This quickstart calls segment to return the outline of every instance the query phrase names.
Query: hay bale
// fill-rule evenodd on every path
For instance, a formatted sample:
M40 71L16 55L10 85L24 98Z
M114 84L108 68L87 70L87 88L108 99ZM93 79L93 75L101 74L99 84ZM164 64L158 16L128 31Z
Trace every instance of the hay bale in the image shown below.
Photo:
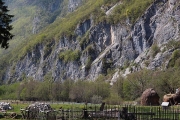
M159 105L159 98L160 98L157 92L152 88L150 88L146 89L142 94L141 99L141 105L144 105L149 106L150 105L155 106Z

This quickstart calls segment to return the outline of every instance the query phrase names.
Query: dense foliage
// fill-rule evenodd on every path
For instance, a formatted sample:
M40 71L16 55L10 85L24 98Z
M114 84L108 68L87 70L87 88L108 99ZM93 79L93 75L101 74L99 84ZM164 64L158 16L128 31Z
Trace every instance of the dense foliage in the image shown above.
M144 70L128 75L127 78L121 77L111 86L107 80L111 78L110 75L105 76L101 74L98 79L95 81L77 80L79 81L68 80L61 82L57 81L53 81L50 75L46 75L43 81L36 81L31 78L25 78L22 82L9 85L4 85L0 86L0 99L9 99L32 100L40 100L63 101L86 102L99 103L103 101L113 104L118 104L126 100L138 100L145 89L150 88L154 88L157 92L161 98L160 100L162 101L162 95L169 93L174 93L176 89L180 87L180 79L179 77L180 69L169 69L166 71L152 71L144 69Z

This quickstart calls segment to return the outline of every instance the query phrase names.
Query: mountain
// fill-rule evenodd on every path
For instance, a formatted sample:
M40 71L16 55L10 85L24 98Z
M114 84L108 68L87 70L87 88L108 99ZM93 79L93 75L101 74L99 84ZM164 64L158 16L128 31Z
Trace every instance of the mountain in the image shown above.
M15 36L11 42L10 43L10 49L6 50L1 50L0 53L1 56L7 53L21 43L25 42L26 41L28 37L30 37L35 34L39 33L45 26L47 26L55 21L57 17L61 17L65 16L68 12L72 12L77 7L80 5L80 1L74 1L70 0L68 3L68 0L50 0L52 1L44 0L38 0L40 1L34 0L20 0L22 1L16 0L13 1L9 0L5 0L6 5L7 4L10 11L9 14L15 15L14 16L12 24L14 28L12 31L12 32Z
M148 0L144 1L138 0L132 0L124 1L114 0L110 1L106 0L68 0L54 0L51 2L44 0L37 1L33 0L12 3L10 0L7 0L7 3L11 9L22 9L22 11L27 10L23 15L32 16L31 22L24 24L15 24L16 22L20 22L21 15L14 17L14 30L23 31L25 36L25 43L19 44L3 57L2 56L0 64L1 70L0 75L3 83L10 83L23 80L24 77L32 77L36 80L43 80L46 75L51 76L55 81L70 79L76 80L80 79L95 80L101 74L106 75L112 72L111 82L116 81L116 79L120 74L125 75L145 68L153 70L165 70L171 67L178 67L180 62L180 37L180 0ZM29 7L23 7L19 8L18 6L28 5ZM32 14L28 15L29 9L31 9ZM28 26L31 23L29 29L23 28ZM17 35L18 39L21 35ZM35 7L39 8L34 10ZM16 32L20 34L21 32Z

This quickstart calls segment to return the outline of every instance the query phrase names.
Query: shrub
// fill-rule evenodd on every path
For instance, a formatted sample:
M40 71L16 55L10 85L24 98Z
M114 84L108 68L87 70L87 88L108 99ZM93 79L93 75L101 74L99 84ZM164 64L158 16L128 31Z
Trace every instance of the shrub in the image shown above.
M89 42L89 31L87 31L83 37L77 39L81 40L80 41L80 45L83 50L85 45L86 46Z
M89 56L86 63L85 68L87 70L89 70L91 67L92 62L92 58L93 57Z
M158 52L160 52L160 49L157 44L153 44L155 45L152 45L151 49L151 53L152 57L155 57Z
M178 67L179 61L178 59L180 58L180 50L176 50L172 53L171 60L169 62L168 67L174 67L176 63L176 67L177 65Z
M95 95L91 98L91 102L94 104L98 104L102 103L102 97L100 96Z
M91 55L95 54L95 50L93 44L89 45L88 45L84 51L85 52L86 52L90 55Z
M59 56L59 58L65 62L66 63L70 61L76 61L80 59L80 51L78 50L73 50L75 51L71 50L68 50L61 52Z
M166 45L167 49L175 49L180 48L180 42L178 41L173 40L169 41Z

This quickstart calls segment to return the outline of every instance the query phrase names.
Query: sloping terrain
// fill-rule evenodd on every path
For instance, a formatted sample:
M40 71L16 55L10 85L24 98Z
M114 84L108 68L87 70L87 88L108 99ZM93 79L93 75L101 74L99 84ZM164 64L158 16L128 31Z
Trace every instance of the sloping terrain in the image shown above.
M14 15L12 24L14 29L10 32L15 35L13 39L10 43L11 44L9 49L5 50L0 50L0 55L2 56L7 53L20 44L26 42L28 37L30 37L35 34L39 33L42 29L52 23L57 19L55 18L63 17L68 13L71 11L75 10L80 4L81 0L78 2L70 0L50 0L52 1L44 0L15 0L13 1L9 0L5 0L6 5L7 4L10 11L9 14L10 14Z
M9 56L7 56L1 61L0 66L2 69L0 76L4 82L14 82L23 80L23 76L32 77L36 80L43 80L44 76L49 75L55 80L74 79L72 80L85 79L94 80L101 74L107 75L109 71L114 71L115 74L127 74L145 68L156 70L157 69L165 69L171 67L177 67L179 63L180 51L179 49L180 45L180 36L179 32L180 26L180 0L148 0L144 1L138 0L121 1L117 0L110 1L104 0L88 0L84 2L77 0L77 4L83 3L83 5L74 11L70 9L72 12L63 17L57 17L45 19L44 24L49 20L49 25L38 32L41 26L37 25L40 18L43 17L48 17L45 15L34 17L34 27L32 27L31 32L36 34L26 39L27 42L22 46L18 46L18 49L14 49ZM32 5L34 4L38 5L38 3L34 3L34 1L29 1Z

